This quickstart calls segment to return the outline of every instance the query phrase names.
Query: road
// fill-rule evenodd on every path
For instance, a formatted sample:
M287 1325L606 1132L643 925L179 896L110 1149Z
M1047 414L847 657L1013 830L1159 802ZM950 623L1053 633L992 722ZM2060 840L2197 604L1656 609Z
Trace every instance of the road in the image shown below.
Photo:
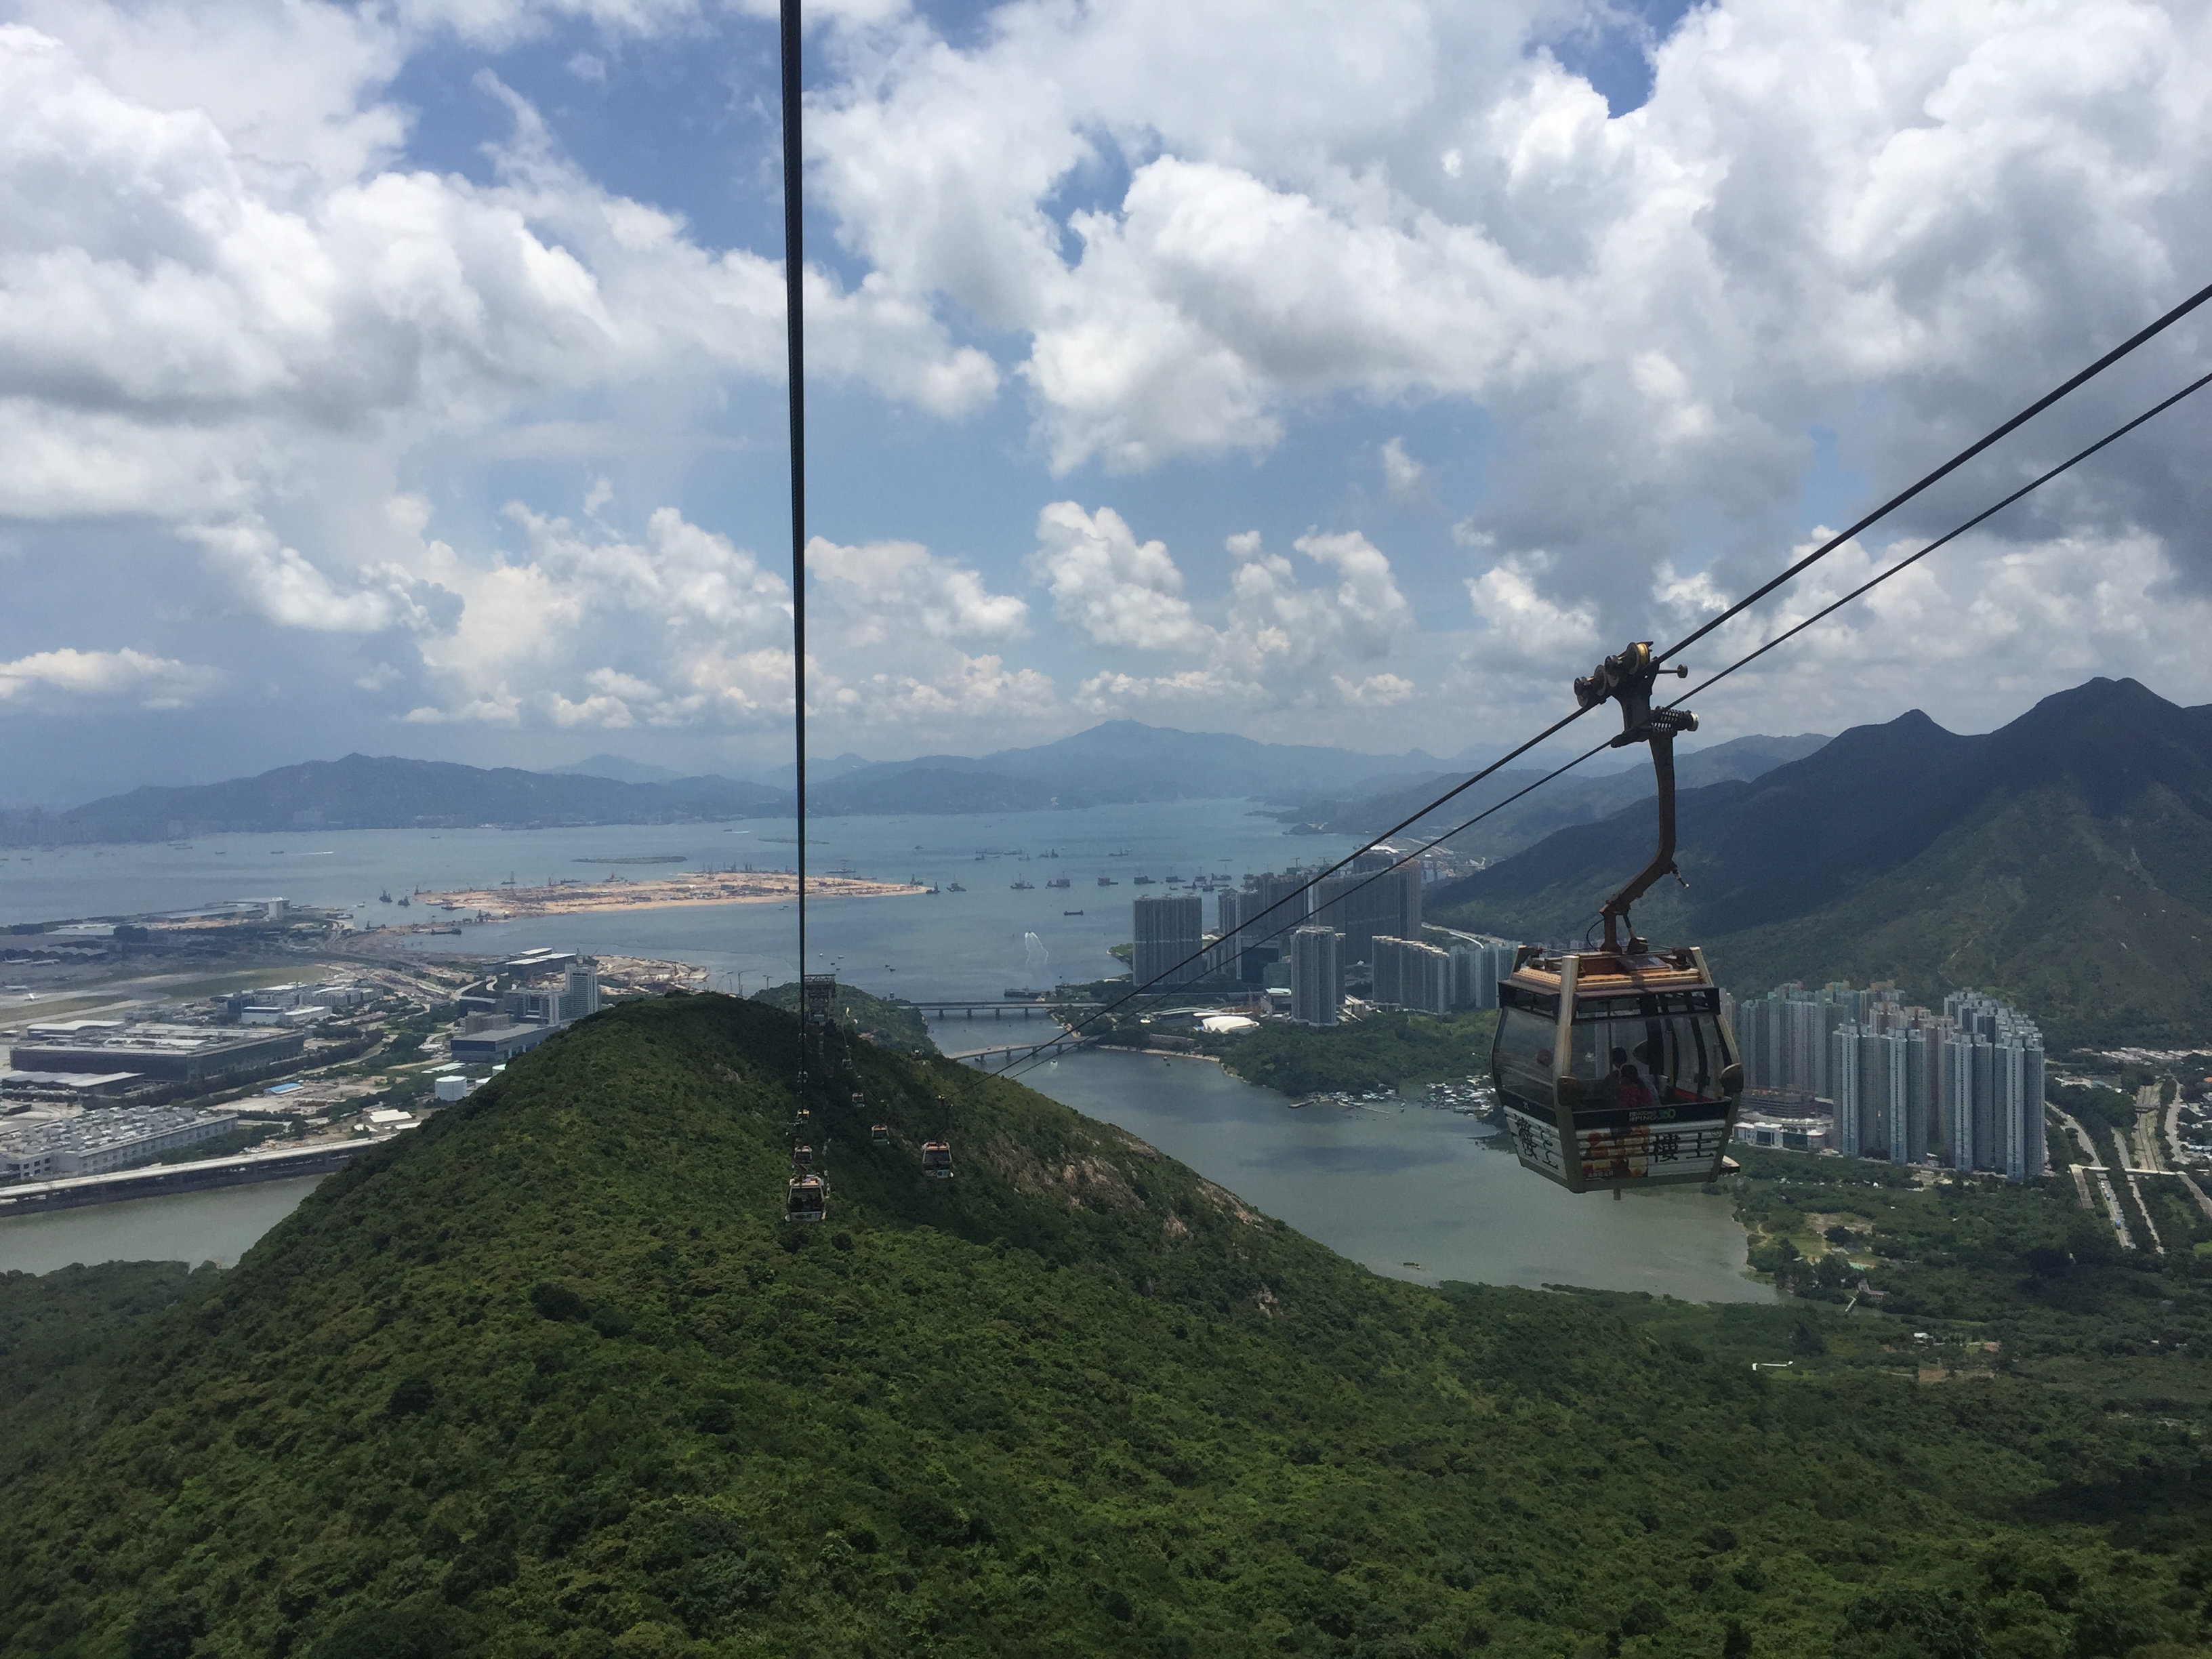
M2166 1167L2160 1157L2158 1127L2160 1108L2160 1086L2157 1083L2148 1083L2140 1089L2137 1094L2136 1136L2139 1147L2137 1163L2140 1169L2154 1173L2166 1173Z
M2109 1218L2123 1248L2133 1249L2136 1246L2109 1175L2086 1128L2073 1115L2053 1105L2064 1127L2073 1134L2081 1150L2088 1170L2093 1173L2104 1197ZM2116 1140L2124 1140L2124 1137L2116 1136ZM2120 1151L2126 1152L2124 1143Z

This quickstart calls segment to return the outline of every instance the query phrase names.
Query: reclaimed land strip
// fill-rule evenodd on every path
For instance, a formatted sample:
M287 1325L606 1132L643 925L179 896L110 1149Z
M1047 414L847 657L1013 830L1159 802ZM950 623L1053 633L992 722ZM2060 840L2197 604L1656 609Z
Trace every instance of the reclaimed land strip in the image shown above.
M797 896L797 877L788 872L691 872L656 879L565 883L550 886L483 889L416 896L416 904L469 912L487 912L505 919L595 912L734 903L787 902ZM809 878L810 900L919 894L925 890L911 884L877 882L848 877L818 876Z

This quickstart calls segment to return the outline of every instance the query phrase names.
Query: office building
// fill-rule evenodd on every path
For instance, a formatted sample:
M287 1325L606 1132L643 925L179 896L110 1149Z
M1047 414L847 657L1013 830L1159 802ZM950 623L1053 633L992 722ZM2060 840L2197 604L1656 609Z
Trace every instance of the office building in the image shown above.
M249 1036L229 1029L148 1023L126 1026L105 1022L96 1033L86 1022L60 1040L41 1037L41 1028L33 1028L33 1041L15 1045L12 1063L19 1070L55 1073L134 1073L150 1081L196 1083L230 1073L257 1069L301 1055L306 1035L299 1030L253 1030Z
M1291 934L1291 1018L1309 1026L1332 1027L1339 1023L1343 983L1343 939L1331 928L1304 926Z
M151 1162L164 1153L229 1133L238 1124L235 1112L204 1112L184 1107L121 1107L95 1109L12 1130L0 1129L0 1178L36 1180L98 1174Z
M1204 902L1200 895L1188 894L1138 897L1133 902L1133 986L1165 988L1189 984L1203 975L1206 965L1199 958L1204 948Z
M449 1044L452 1059L469 1064L498 1065L506 1063L550 1037L560 1028L550 1024L500 1024L454 1035Z

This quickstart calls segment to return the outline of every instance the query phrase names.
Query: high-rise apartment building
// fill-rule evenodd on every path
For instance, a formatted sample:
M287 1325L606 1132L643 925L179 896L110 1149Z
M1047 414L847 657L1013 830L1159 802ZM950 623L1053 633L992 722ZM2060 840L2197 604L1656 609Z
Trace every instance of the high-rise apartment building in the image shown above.
M1203 897L1195 894L1137 897L1133 904L1133 985L1166 987L1188 984L1203 975L1205 965L1198 957L1203 947Z
M1280 872L1269 872L1247 878L1243 891L1236 895L1238 922L1246 927L1238 942L1245 945L1285 944L1290 933L1307 923L1314 895L1310 890L1301 891L1312 872L1294 869Z
M1954 1027L1944 1038L1940 1109L1945 1126L1948 1164L1955 1170L2000 1171L2014 1182L2039 1178L2048 1165L2044 1105L2045 1095L2045 1063L2041 1034L2031 1021L1985 994L1968 990L1946 997L1945 1011Z
M1421 942L1378 935L1372 941L1371 998L1376 1003L1437 1013L1448 1012L1451 1006L1452 954Z
M1451 1006L1456 1009L1487 1009L1498 1007L1498 988L1500 981L1510 972L1517 945L1505 941L1484 939L1468 943L1455 943L1450 947L1451 976Z
M1723 1011L1736 1033L1748 1088L1828 1103L1834 1115L1831 1146L1849 1154L1914 1164L1935 1155L1956 1170L2002 1171L2014 1181L2038 1178L2045 1166L2042 1039L2031 1021L1980 992L1954 993L1941 1012L1908 1004L1893 984L1859 989L1835 982L1814 992L1791 983L1756 999L1723 998Z
M1421 933L1421 872L1417 865L1399 866L1390 853L1362 854L1346 871L1323 880L1313 892L1312 923L1334 928L1344 936L1346 961L1372 963L1372 943L1378 935L1418 940Z
M1332 928L1304 926L1291 934L1291 982L1293 1020L1311 1026L1334 1026L1338 1023L1342 998L1343 972L1343 940Z

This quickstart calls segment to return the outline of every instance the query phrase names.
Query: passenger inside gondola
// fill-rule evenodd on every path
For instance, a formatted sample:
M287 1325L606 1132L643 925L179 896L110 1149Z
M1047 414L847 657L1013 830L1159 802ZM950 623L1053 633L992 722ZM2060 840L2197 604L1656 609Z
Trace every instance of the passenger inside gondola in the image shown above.
M1616 1103L1621 1109L1631 1110L1647 1109L1656 1104L1653 1092L1643 1082L1635 1064L1624 1057L1617 1075Z

